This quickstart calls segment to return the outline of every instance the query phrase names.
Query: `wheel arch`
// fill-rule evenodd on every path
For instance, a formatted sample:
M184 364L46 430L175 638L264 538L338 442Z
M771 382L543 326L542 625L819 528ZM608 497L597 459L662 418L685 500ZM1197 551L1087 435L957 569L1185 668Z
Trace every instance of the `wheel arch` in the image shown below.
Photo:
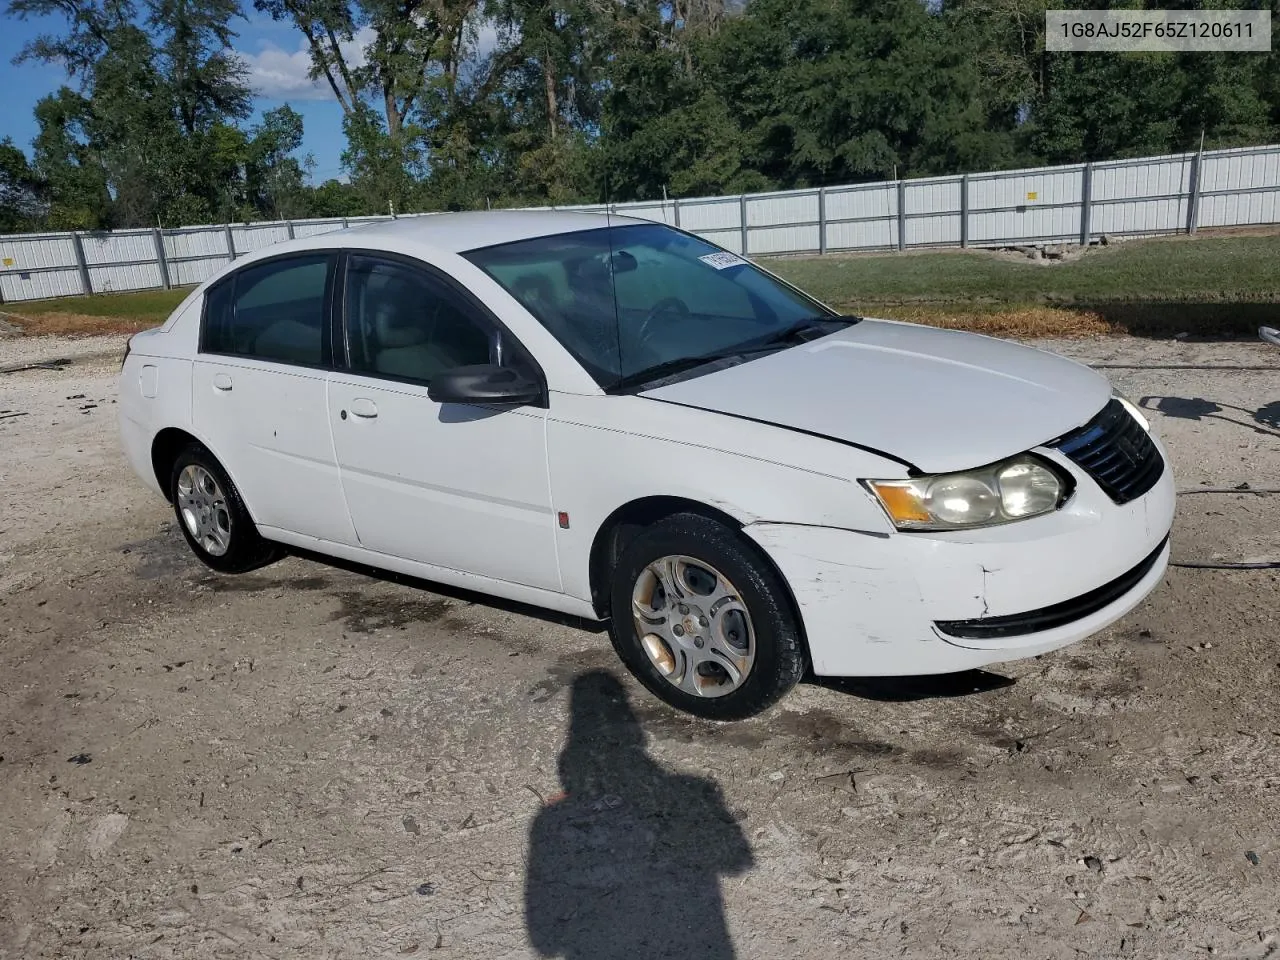
M170 480L174 463L181 450L191 443L202 443L199 439L185 430L175 427L168 427L159 431L153 439L150 452L151 462L157 483L166 500L172 502Z
M170 479L174 462L181 451L191 443L198 444L208 450L230 479L251 519L256 523L257 517L253 507L245 496L244 489L234 471L228 466L227 462L212 445L186 428L169 426L158 431L151 443L151 463L159 487L166 500L171 503Z
M593 540L589 556L589 578L592 604L598 616L605 620L610 615L609 586L613 569L622 553L633 538L643 529L670 517L681 514L695 514L718 522L735 531L743 531L744 523L722 509L690 498L667 495L640 497L618 507L601 524ZM763 548L750 537L743 535L743 541L777 577L784 591L784 600L796 623L807 657L808 645L801 610L786 576Z

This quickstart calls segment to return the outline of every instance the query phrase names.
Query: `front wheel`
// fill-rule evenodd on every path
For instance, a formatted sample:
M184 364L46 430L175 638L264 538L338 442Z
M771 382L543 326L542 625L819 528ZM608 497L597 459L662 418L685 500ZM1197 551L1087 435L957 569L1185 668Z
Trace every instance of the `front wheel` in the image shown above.
M179 454L171 471L170 494L180 528L191 549L201 561L214 570L226 573L246 572L276 561L283 553L281 548L261 537L237 491L225 471L209 451L199 443L191 443Z
M708 719L735 720L758 714L779 700L803 677L806 661L803 638L784 586L776 572L741 534L719 522L696 514L682 514L664 520L640 532L624 551L615 567L611 589L611 639L621 659L647 689L674 707Z

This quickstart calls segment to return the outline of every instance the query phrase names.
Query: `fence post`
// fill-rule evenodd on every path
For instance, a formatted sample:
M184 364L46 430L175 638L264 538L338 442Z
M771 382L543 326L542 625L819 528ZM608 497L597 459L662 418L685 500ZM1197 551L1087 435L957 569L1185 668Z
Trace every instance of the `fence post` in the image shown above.
M901 251L905 249L906 244L905 233L906 225L905 202L906 188L905 181L899 180L897 183L897 212L898 234L897 248Z
M826 211L826 187L821 187L818 191L818 217L819 239L819 254L827 254Z
M287 231L287 235L290 240L295 239L294 225L292 220L286 220L285 222Z
M229 223L225 225L225 235L227 250L228 260L233 262L236 257L236 254L232 229Z
M1084 247L1088 246L1091 236L1091 211L1093 162L1085 163L1082 175L1082 187L1080 245Z
M341 219L343 229L348 229L349 225L348 218L344 216Z
M87 295L93 293L92 285L80 233L73 231L72 235L73 247L82 284L82 293Z
M1201 171L1203 156L1203 146L1194 157L1192 163L1192 168L1190 176L1190 194L1188 207L1187 234L1195 234L1198 226L1198 213L1201 185Z
M739 206L741 233L741 255L745 258L748 254L748 229L747 206L747 196L744 194L739 197Z
M969 199L969 176L966 174L961 176L961 202L960 211L961 221L960 226L961 248L967 248L969 244L969 213L968 209Z
M152 234L157 263L163 288L167 290L171 288L171 281L164 247L162 234L160 228L152 228Z
M678 198L672 200L673 214L673 224L676 228L680 228L681 224L680 211L680 203Z

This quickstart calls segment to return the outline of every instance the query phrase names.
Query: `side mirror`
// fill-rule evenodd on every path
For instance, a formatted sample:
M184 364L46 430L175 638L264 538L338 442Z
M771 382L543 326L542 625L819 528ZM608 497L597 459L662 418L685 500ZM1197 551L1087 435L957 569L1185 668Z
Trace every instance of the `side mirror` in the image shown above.
M542 390L538 383L517 369L489 364L456 367L437 375L428 386L428 397L435 402L501 406L520 406L534 404L541 400Z
M613 272L618 273L632 272L638 268L638 262L635 256L624 250L620 250L612 255Z

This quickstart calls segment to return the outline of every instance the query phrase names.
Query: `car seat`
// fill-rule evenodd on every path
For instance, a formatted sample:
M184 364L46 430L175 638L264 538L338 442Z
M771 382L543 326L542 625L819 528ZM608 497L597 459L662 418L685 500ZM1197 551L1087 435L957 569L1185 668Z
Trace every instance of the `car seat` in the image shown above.
M364 328L372 331L373 369L378 373L401 378L429 381L444 371L462 365L488 362L488 337L427 285L397 268L373 271L362 293Z

